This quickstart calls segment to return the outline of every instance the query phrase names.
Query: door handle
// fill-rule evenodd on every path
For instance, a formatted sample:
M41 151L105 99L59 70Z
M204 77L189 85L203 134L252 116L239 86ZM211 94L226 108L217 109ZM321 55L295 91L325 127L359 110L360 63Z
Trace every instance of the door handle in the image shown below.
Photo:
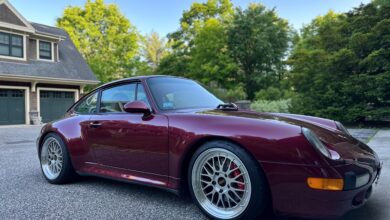
M91 128L96 128L101 126L102 124L100 122L94 121L96 122L92 122L89 124Z

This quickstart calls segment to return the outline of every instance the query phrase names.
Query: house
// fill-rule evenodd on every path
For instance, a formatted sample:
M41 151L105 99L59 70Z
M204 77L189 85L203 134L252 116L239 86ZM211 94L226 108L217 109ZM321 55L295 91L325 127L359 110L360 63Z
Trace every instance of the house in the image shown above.
M40 119L44 122L54 120L62 116L72 103L82 96L86 85L95 85L99 82L83 58L77 50L66 31L58 28L30 22L25 19L7 0L0 0L0 125L21 124L29 124Z

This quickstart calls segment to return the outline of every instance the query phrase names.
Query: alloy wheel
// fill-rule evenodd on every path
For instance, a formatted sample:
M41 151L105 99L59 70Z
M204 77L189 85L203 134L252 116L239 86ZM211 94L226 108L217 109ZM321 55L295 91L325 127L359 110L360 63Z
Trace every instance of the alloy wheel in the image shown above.
M248 172L244 164L236 155L229 151L221 148L212 148L201 153L195 161L192 171L192 185L194 194L200 205L205 211L216 218L225 219L231 219L240 216L246 209L249 203L251 195L251 184Z
M44 175L49 179L52 180L56 179L60 174L63 166L63 152L60 144L57 139L53 138L54 137L50 137L44 141L41 151L41 164Z

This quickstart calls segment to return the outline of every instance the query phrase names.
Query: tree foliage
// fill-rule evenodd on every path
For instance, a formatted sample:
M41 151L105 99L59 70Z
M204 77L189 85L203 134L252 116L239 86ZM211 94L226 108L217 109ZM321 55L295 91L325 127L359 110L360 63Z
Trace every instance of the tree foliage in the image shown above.
M162 60L157 72L161 74L178 75L193 78L209 86L213 85L217 87L223 86L224 89L233 87L235 80L236 66L231 58L227 47L226 24L234 12L232 3L228 0L208 0L207 2L201 3L196 2L192 4L189 10L183 12L182 18L180 20L180 28L176 31L168 35L169 40L171 47L171 53Z
M286 21L279 18L273 10L267 10L261 4L251 4L246 10L234 9L230 0L209 0L204 3L193 3L190 9L184 12L180 22L180 29L170 34L169 38L172 43L172 54L164 59L158 69L160 73L179 75L194 78L205 84L216 86L216 90L220 89L224 90L237 91L237 84L243 84L241 93L249 93L249 98L254 98L254 93L260 89L268 87L270 83L277 81L284 68L282 60L286 54L289 40L289 29Z
M189 9L183 12L179 29L169 34L166 40L154 32L143 37L139 35L136 29L121 13L115 4L105 4L103 0L88 0L83 7L67 7L62 17L57 20L57 25L66 30L79 50L102 82L129 76L151 74L155 73L188 77L201 82L222 99L229 102L247 98L254 100L253 108L265 111L285 111L313 115L351 122L390 117L390 0L375 0L345 13L338 14L331 11L325 15L317 17L309 24L303 27L299 34L290 28L288 22L277 15L274 9L268 9L260 4L251 4L245 9L235 8L230 0L209 0L202 2L194 2Z
M250 4L246 10L238 9L235 15L231 26L228 31L228 43L231 54L240 68L243 75L243 80L249 98L253 98L256 91L268 87L283 69L283 59L286 55L289 41L289 27L287 21L278 17L274 10L267 10L262 4Z
M152 31L149 35L146 35L142 41L142 48L143 56L146 60L150 67L154 70L159 66L161 61L164 57L168 55L168 50L167 43L165 38L161 38L157 32Z
M107 82L116 79L125 77L129 75L134 67L134 58L138 51L139 34L136 29L124 15L120 11L118 7L114 4L105 4L103 0L98 0L94 1L88 0L83 7L71 6L67 7L64 11L62 17L57 19L57 26L66 30L69 34L73 42L86 60L94 72L102 82Z
M291 65L291 83L298 95L293 101L293 111L300 113L320 116L350 122L355 122L368 119L377 120L390 115L390 6L379 3L363 5L345 14L337 14L330 12L323 16L318 17L302 30L300 39L295 46L289 61Z

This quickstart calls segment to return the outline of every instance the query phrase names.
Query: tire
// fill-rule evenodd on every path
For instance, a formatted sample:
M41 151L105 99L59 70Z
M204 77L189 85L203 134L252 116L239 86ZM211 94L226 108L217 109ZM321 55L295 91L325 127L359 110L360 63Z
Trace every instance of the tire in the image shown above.
M189 164L188 175L189 190L192 198L196 204L209 218L221 220L232 219L261 219L267 212L270 206L270 199L268 185L265 176L258 163L242 148L232 143L225 141L212 141L204 144L194 153Z
M77 175L74 170L70 160L68 151L66 146L60 136L54 133L49 133L44 139L41 145L40 150L40 156L39 154L41 169L43 175L48 182L52 184L62 184L70 182L74 180Z

